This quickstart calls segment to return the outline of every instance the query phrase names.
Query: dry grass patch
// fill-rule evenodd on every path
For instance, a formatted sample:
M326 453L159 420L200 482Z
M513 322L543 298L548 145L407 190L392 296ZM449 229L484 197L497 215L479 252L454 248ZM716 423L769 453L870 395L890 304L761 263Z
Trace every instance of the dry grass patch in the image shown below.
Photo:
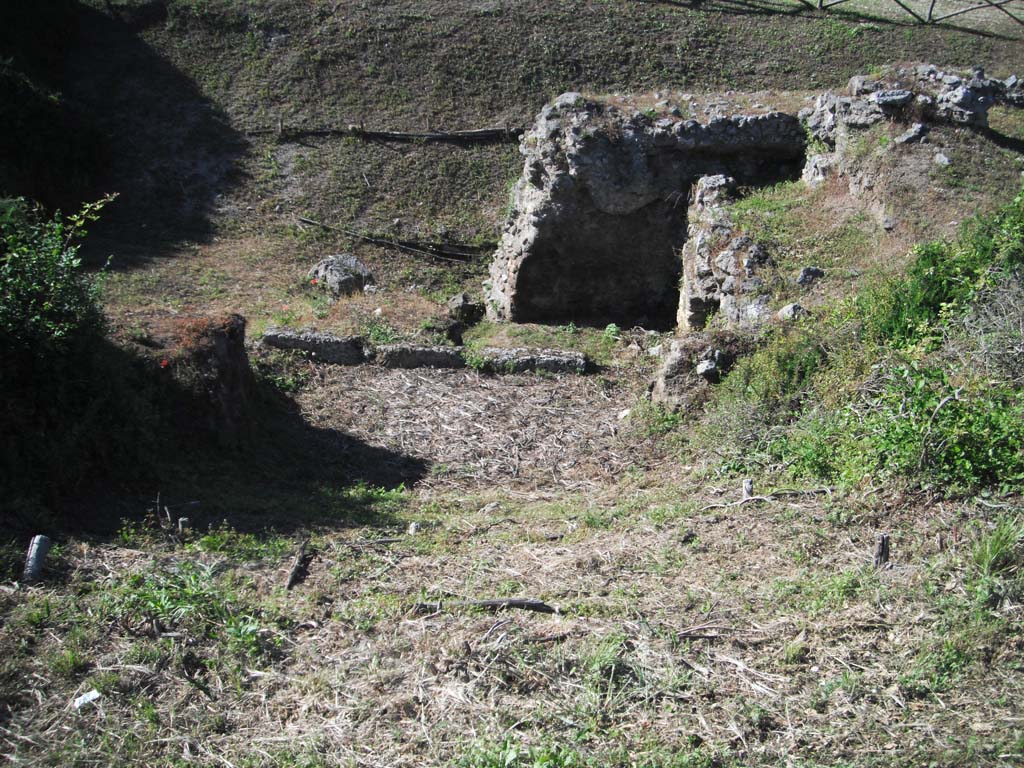
M627 755L644 755L645 765L772 765L783 759L865 766L934 761L998 766L1020 746L1016 698L1024 688L1014 627L1020 607L975 608L973 560L990 529L968 522L979 511L939 506L891 508L869 497L791 499L708 510L717 497L666 487L632 494L628 513L594 524L608 508L601 494L567 495L554 504L502 499L499 509L462 504L460 497L433 494L417 533L319 532L307 579L289 593L283 587L292 552L276 545L226 559L220 535L187 545L148 540L149 555L123 545L67 545L61 558L62 584L3 594L5 678L11 682L1 734L16 761L60 755L66 763L233 764L479 765L502 745L523 753L561 750L586 764L629 765ZM443 600L538 597L561 609L558 615L445 609ZM873 535L882 526L893 535L893 568L878 571L869 565ZM644 518L673 493L690 505L674 517ZM76 713L67 702L93 686L104 695ZM443 610L425 615L411 610L416 603L441 600ZM708 762L672 763L672 754Z
M648 437L637 435L618 416L636 402L636 392L630 381L601 376L572 376L482 375L474 371L408 371L363 367L325 370L321 383L302 392L297 400L311 424L340 429L364 441L427 460L433 469L424 483L435 488L453 487L474 489L500 483L504 488L575 488L603 485L632 467L646 465L656 448Z

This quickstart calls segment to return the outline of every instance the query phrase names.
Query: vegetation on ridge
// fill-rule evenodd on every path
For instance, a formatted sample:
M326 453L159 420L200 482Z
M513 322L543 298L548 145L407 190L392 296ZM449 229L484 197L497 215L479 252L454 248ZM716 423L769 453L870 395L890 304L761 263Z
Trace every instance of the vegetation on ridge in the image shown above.
M1018 492L1024 483L1024 394L1020 388L1021 330L1013 314L1021 309L1024 256L1024 192L996 213L967 222L957 239L916 246L905 276L879 275L871 290L819 310L816 317L792 327L774 327L756 354L740 361L719 391L708 418L711 427L732 422L733 457L727 465L736 472L767 465L782 468L787 474L849 484L900 478L949 494L987 488ZM987 311L994 303L1004 307L998 314Z

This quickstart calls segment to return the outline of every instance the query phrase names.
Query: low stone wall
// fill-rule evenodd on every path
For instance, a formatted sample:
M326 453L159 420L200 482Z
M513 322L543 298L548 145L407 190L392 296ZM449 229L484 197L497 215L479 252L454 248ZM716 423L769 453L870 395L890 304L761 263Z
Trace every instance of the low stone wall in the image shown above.
M374 347L363 337L340 337L318 331L271 328L262 337L263 344L272 348L302 351L318 362L343 365L356 365L374 362L386 368L422 368L455 369L471 366L483 372L498 374L507 374L537 372L583 374L593 366L584 353L562 350L514 348L486 348L470 351L462 347L444 347L407 344L393 344Z

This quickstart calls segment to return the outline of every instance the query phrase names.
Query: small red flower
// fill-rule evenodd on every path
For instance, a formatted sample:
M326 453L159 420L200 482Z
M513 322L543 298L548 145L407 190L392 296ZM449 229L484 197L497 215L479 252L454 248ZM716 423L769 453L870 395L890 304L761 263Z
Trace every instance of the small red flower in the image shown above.
M168 359L164 358L165 359L161 359L159 364L162 369L166 368L170 365L170 361Z
M311 285L317 285L318 281L318 279L316 278L312 278L311 281Z

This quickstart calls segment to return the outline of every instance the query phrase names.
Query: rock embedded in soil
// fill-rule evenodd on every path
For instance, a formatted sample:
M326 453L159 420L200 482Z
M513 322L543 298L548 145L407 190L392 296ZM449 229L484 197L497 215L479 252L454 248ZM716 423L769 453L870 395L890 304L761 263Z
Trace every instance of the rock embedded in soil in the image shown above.
M800 285L806 287L810 286L819 279L825 277L825 271L818 267L814 266L810 266L802 268L796 281Z
M356 293L375 282L372 274L360 261L350 254L327 256L309 271L308 278L313 285L329 292L336 297Z
M485 308L483 303L475 302L465 293L459 293L452 297L447 303L448 313L450 318L455 321L467 325L472 325L482 320L485 314Z
M737 358L746 353L752 342L742 336L726 331L710 332L692 332L671 341L663 363L651 385L650 397L653 402L673 410L685 410L699 405L708 397L710 385L717 382L731 369Z
M357 365L366 361L365 342L363 338L354 336L340 337L311 330L296 330L285 328L271 327L266 330L262 338L264 344L271 347L288 350L298 350L309 353L313 357L322 362L344 365Z
M386 368L438 368L455 369L464 367L469 363L462 347L429 346L406 344L394 344L371 347L362 336L341 337L308 329L300 330L272 327L267 330L262 339L264 344L273 348L304 351L318 362L342 365L359 365L374 360ZM485 348L474 353L476 367L496 374L538 372L583 374L587 372L590 362L585 354L579 352L545 349L503 348Z
M404 344L379 345L375 349L375 361L386 368L464 368L467 363L460 350L452 347L442 347L420 346Z
M922 123L914 123L909 129L895 139L896 144L918 143L923 141L929 131L928 127Z
M813 189L824 183L835 172L836 160L832 154L815 154L808 157L803 170L801 178L804 183L809 187Z
M482 361L484 370L497 373L515 373L538 372L584 374L588 366L588 358L581 352L546 349L500 348L483 348L478 354Z
M784 322L791 322L800 319L809 315L809 313L803 306L798 303L791 303L782 307L776 314L777 319Z

